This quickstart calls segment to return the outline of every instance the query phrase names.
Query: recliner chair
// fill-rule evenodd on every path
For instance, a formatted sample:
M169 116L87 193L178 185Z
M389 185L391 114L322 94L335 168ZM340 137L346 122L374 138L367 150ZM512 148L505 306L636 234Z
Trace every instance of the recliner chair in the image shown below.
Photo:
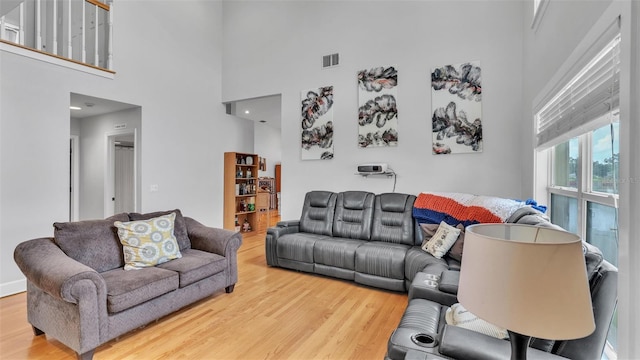
M387 360L418 360L435 359L486 360L509 359L511 352L509 340L499 339L463 328L447 324L444 317L448 306L429 300L418 298L411 298L398 327L393 333L388 341ZM618 269L604 259L599 249L583 241L583 246L590 285L596 330L590 335L581 339L557 341L532 338L528 352L528 359L556 359L595 360L600 359L605 346L609 329L617 304L617 285Z

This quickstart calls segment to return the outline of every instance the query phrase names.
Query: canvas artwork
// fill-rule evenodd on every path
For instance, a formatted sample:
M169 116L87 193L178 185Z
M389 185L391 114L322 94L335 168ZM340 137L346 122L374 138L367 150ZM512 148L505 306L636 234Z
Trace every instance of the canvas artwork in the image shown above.
M397 146L398 136L398 114L396 102L397 94L397 70L395 66L379 67L358 71L359 98L358 143L360 148L374 147Z
M481 81L481 67L479 62L470 62L456 65L448 65L433 69L431 73L432 103L432 154L448 154L481 152L483 147L481 101L482 92Z
M301 137L301 160L315 160L319 159L323 160L332 159L334 154L333 145L333 85L304 91L301 94L301 124L302 128Z

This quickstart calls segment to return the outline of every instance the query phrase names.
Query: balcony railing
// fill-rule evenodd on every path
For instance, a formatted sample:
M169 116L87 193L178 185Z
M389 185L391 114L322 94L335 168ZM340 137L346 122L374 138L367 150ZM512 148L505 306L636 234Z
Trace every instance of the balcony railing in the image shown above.
M113 10L112 0L1 0L0 5L0 39L4 43L30 49L74 62L105 70L113 70L112 38Z

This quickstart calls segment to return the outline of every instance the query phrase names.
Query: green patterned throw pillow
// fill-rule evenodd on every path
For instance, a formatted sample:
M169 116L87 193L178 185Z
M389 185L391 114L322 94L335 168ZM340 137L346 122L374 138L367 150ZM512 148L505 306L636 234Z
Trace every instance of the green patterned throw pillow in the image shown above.
M123 222L117 221L113 224L118 230L118 235L123 247L125 264L124 270L135 270L157 265L168 261L174 259L182 257L174 233L174 228L175 212L167 215L157 217L146 220Z

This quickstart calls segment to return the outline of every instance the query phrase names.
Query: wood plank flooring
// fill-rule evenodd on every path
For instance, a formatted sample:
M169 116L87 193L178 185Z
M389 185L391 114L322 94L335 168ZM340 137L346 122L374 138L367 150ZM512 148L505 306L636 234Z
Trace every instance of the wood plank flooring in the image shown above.
M352 282L266 266L263 235L246 236L239 251L239 280L233 293L227 294L223 291L98 348L94 356L96 360L145 359L383 359L390 334L397 326L407 303L407 295L358 285ZM54 360L75 358L75 353L54 339L43 336L35 337L26 319L26 294L22 293L0 299L0 359L41 359Z

